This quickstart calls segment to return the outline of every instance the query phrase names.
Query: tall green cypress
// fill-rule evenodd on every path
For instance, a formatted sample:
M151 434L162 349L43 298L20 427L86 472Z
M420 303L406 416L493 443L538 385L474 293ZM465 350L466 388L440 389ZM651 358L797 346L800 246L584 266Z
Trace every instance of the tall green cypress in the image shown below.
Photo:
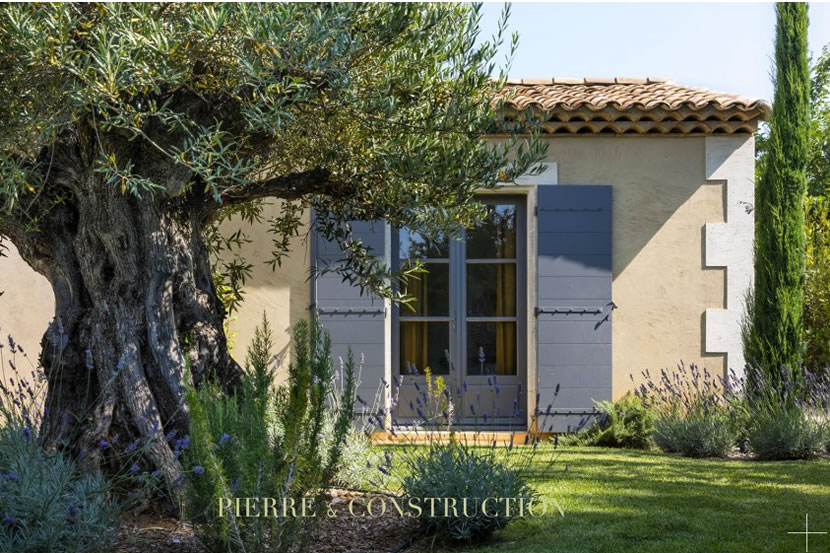
M767 372L776 381L783 366L795 371L802 360L804 351L803 326L803 291L805 271L805 253L804 202L807 185L806 173L808 152L810 82L807 49L808 16L806 3L777 3L776 8L775 71L774 75L775 93L770 126L768 150L755 191L755 286L750 313L750 325L744 339L746 359Z

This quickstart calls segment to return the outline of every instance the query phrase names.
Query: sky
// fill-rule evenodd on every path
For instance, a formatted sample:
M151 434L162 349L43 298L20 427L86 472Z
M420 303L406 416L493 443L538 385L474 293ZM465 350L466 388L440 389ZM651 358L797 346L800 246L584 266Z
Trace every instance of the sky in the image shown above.
M769 100L774 96L769 74L772 63L775 20L774 3L532 3L513 2L509 28L519 32L519 47L508 75L512 78L586 77L668 77L679 83ZM830 4L810 3L809 49L815 58L830 41ZM483 6L482 34L490 37L495 31L503 3L488 3Z

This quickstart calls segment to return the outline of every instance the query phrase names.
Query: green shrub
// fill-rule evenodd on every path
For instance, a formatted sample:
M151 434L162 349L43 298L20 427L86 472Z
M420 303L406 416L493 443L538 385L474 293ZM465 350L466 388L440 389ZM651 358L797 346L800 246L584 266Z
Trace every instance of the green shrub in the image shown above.
M646 383L635 393L656 415L653 438L662 450L690 457L725 457L736 447L741 430L742 414L744 410L741 393L742 383L733 375L727 378L712 375L706 370L694 365L687 367L681 364L676 371L670 372L662 369L660 378L655 382L645 371Z
M749 381L753 384L747 387L745 401L746 407L745 430L747 444L757 458L769 460L804 459L815 457L827 448L830 437L830 373L814 373L804 367L794 371L783 368L779 371L780 378L769 377L769 372L752 366Z
M638 449L648 449L653 445L652 436L654 431L655 415L650 408L644 405L641 398L629 393L615 402L608 401L596 402L596 407L600 414L599 419L586 429L576 434L568 442L575 444L604 447Z
M46 384L46 378L41 365L35 365L23 348L8 335L8 349L0 345L0 404L0 553L78 553L102 551L114 543L122 506L114 498L113 482L103 476L82 474L75 461L59 451L46 451L40 446ZM134 456L124 455L121 460L132 464ZM131 477L124 477L121 481L132 487Z
M476 448L452 441L446 444L434 443L424 448L416 449L412 455L407 456L405 462L407 473L402 482L402 488L405 496L423 504L425 498L438 498L436 513L427 508L422 511L420 519L428 532L446 540L460 542L480 542L489 537L494 531L505 527L518 513L518 501L523 501L525 505L531 504L537 496L520 470L508 466L499 459L494 448ZM486 514L483 503L488 498L513 498L516 502L511 505L509 511L504 501L489 501L486 506ZM445 498L458 507L458 512L444 512L443 507ZM468 502L467 517L463 513L461 506L465 497Z
M333 373L329 335L316 323L298 322L293 329L294 358L289 367L287 383L275 390L269 325L265 317L249 349L242 391L228 398L217 386L205 386L200 390L189 389L186 396L191 418L190 446L184 456L187 516L198 524L215 550L256 552L265 551L286 551L294 546L302 550L317 517L283 516L237 517L231 506L233 498L274 498L279 514L284 501L300 507L304 498L312 501L312 509L322 509L324 492L334 480L340 463L344 440L351 428L354 409L354 363L350 353L345 365L346 387L334 418L331 439L325 442L319 439L329 410L334 409L328 400ZM260 504L256 508L261 515L268 506Z
M528 514L527 506L540 508L537 494L529 484L531 477L539 472L551 475L556 453L553 448L539 448L542 434L521 433L521 441L514 441L518 434L507 432L509 439L495 439L491 427L477 425L479 421L486 424L489 415L500 416L498 405L488 412L483 402L470 403L469 411L476 414L476 425L459 436L454 430L463 390L468 386L463 379L455 386L447 386L454 378L455 367L450 363L450 378L435 377L427 370L423 370L424 381L414 380L417 397L411 398L410 409L417 414L417 419L398 420L394 417L387 420L382 409L371 407L366 422L366 432L377 430L389 435L396 446L375 446L370 454L381 453L379 462L369 457L369 481L382 482L388 490L400 493L405 503L416 502L425 508L417 514L424 530L438 539L452 543L469 543L483 541L517 517ZM390 385L382 380L378 396L389 395L393 414L400 401L405 377L395 377ZM486 379L491 397L497 397L501 390L497 374ZM519 406L522 392L520 388L514 400L513 416L520 418L523 414ZM485 514L483 502L488 498L510 498L509 511L505 502L488 501ZM538 420L538 427L545 429L551 407ZM538 460L536 456L541 453L548 456L547 462ZM458 508L455 513L450 506L445 515L444 507L454 505ZM525 508L522 514L517 507L520 501ZM430 497L434 501L435 512L431 511ZM466 498L467 512L462 509Z
M813 369L820 370L830 366L830 201L824 196L806 198L805 222L807 239L806 258L806 269L804 285L804 318L806 349L805 363Z
M0 552L19 553L65 552L69 553L100 552L114 543L116 535L115 529L120 513L119 505L110 498L111 486L103 476L82 475L73 461L56 451L45 452L36 442L33 430L15 425L0 427Z
M765 460L809 459L817 456L828 447L830 436L826 422L810 417L803 409L795 408L765 410L755 413L748 431L748 444L757 458Z
M667 452L678 453L685 456L698 458L707 457L726 457L735 447L737 436L735 425L726 410L714 409L707 412L695 413L679 413L675 415L665 415L658 417L655 423L654 440L660 448Z
M367 471L367 464L372 465L379 463L382 459L382 453L372 445L370 434L366 429L350 426L343 443L340 462L334 478L334 483L339 486L355 490L374 490L385 488L385 477L378 471ZM359 364L350 377L348 373L345 360L339 359L333 376L329 394L329 407L325 417L321 439L324 463L327 459L327 455L336 433L336 413L345 400L349 385L348 379L352 378L352 390L359 388L364 358L360 356ZM384 389L380 386L370 409L374 413L382 403Z

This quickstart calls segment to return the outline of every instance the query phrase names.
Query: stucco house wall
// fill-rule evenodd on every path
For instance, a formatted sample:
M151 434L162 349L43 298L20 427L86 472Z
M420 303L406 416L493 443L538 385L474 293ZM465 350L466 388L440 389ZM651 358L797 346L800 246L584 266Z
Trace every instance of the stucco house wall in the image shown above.
M549 139L548 160L557 163L559 184L587 185L610 184L613 188L613 273L612 298L617 307L613 314L613 395L615 399L630 389L641 380L641 371L675 367L680 362L700 364L716 374L723 374L728 365L726 348L706 347L707 310L726 310L727 268L707 264L706 225L726 223L727 197L727 181L708 179L706 170L707 148L711 151L712 137L567 136ZM746 147L753 148L753 137L728 138L728 157L742 155ZM753 176L750 170L742 185L752 190ZM742 367L739 351L731 350L732 355ZM740 270L751 272L751 265Z
M719 313L727 307L727 268L708 258L734 242L734 234L710 236L707 250L707 225L724 225L729 204L728 187L753 189L752 164L745 163L753 148L752 136L738 138L618 136L562 136L548 139L548 162L555 163L558 183L575 185L610 184L613 188L613 299L618 308L613 313L613 397L618 397L632 388L631 374L637 382L643 369L673 368L678 362L697 363L720 375L727 367L728 328L710 329L707 348L707 323L707 309ZM266 224L252 225L231 221L223 226L229 233L241 227L253 241L239 252L254 263L253 274L246 287L245 301L230 323L235 354L241 359L264 310L273 324L277 352L284 356L289 352L288 328L296 320L309 317L310 294L309 271L310 264L309 241L305 234L295 238L293 252L275 272L266 265L270 244ZM0 281L5 294L0 297L0 325L31 349L37 346L52 314L53 300L49 284L14 253L0 263ZM728 181L712 171L713 140L717 142L718 168L736 166ZM728 270L747 275L751 272L751 257L741 265ZM264 213L280 209L276 201ZM742 308L738 303L734 310L738 316ZM706 174L708 150L710 174Z
M611 373L610 384L569 366L571 382L564 406L585 413L595 394L617 398L640 383L642 370L672 369L680 362L695 363L723 376L728 368L740 373L744 364L740 336L745 294L751 284L754 182L754 130L769 108L761 101L677 85L664 79L530 80L512 83L520 94L511 100L518 111L532 105L544 111L543 125L548 146L545 174L525 177L494 192L525 196L527 269L526 292L526 385L528 422L539 406L533 405L538 382L540 389L558 379L556 364L540 357L542 332L537 332L537 277L547 277L537 270L537 203L543 186L610 188L611 235L610 298L613 303L610 352L598 366L591 366L590 351L578 343L576 364ZM314 297L310 269L315 262L309 212L304 215L305 232L293 240L292 252L274 272L267 264L271 244L266 225L231 221L224 224L226 233L242 228L252 240L238 252L255 265L245 288L245 301L229 323L234 354L240 362L264 311L271 320L277 352L285 359L290 353L289 329L293 322L310 316ZM13 248L0 264L0 333L11 333L31 352L36 351L54 311L49 283L25 264ZM375 360L387 382L391 378L393 321L388 303L381 315L383 330L368 342L382 344L383 360ZM264 214L277 213L280 203L274 200ZM547 210L543 215L551 221L557 210ZM537 365L546 367L540 376Z

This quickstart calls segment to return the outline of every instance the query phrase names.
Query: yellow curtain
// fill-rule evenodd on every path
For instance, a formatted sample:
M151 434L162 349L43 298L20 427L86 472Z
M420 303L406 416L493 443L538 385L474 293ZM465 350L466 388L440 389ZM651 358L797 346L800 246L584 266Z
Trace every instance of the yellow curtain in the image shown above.
M428 323L422 322L407 321L401 323L401 375L407 375L407 363L413 363L421 375L428 364L428 348L427 331ZM407 307L401 307L401 314L407 316L428 316L427 293L428 273L421 273L417 278L410 278L407 283L407 291L416 299L411 305L414 310L413 312Z
M496 373L509 375L516 374L515 322L496 322ZM516 267L514 263L497 265L497 273L496 316L512 316L516 314ZM497 243L497 253L499 258L516 258L516 230L509 225L509 218L501 220L499 237Z

